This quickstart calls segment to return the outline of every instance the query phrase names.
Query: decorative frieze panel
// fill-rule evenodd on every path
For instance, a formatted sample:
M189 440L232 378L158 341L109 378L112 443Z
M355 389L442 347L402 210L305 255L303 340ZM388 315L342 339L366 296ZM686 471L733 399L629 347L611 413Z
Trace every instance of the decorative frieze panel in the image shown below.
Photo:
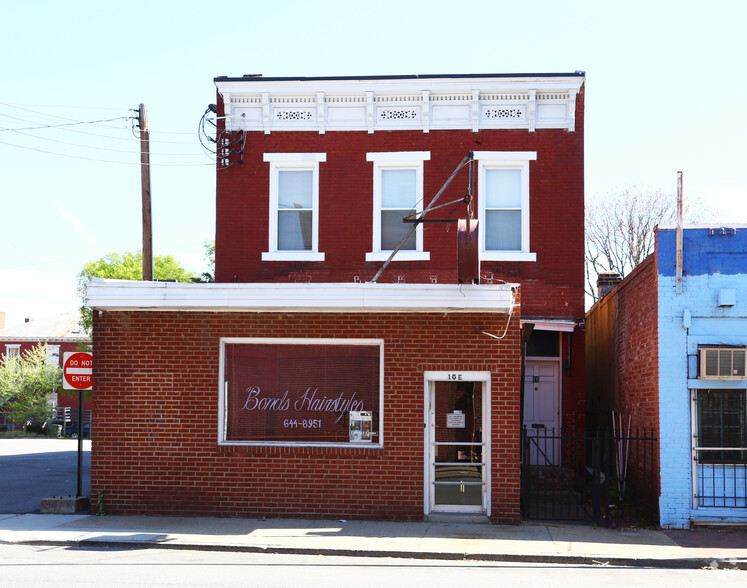
M575 131L575 99L583 81L578 79L562 79L568 86L562 89L549 89L534 79L538 87L532 88L528 83L517 83L520 89L502 91L500 87L510 85L493 83L494 89L476 88L448 91L444 86L436 89L410 88L406 91L396 91L398 79L391 81L391 87L378 88L376 83L347 86L343 89L332 86L327 89L322 81L304 93L304 80L289 81L285 84L272 83L264 87L256 78L251 81L216 82L223 98L227 130L262 131L269 133L275 131L365 131L372 133L378 130L420 129L424 132L445 129L470 129L476 132L482 129L525 129L530 132L544 128L562 128Z
M415 108L403 108L399 107L387 108L378 108L378 119L382 121L416 121L419 117L419 111Z
M310 121L314 119L314 114L311 110L291 109L275 109L275 120L280 121Z
M518 119L524 118L524 109L519 107L483 107L483 118L487 120L495 120Z

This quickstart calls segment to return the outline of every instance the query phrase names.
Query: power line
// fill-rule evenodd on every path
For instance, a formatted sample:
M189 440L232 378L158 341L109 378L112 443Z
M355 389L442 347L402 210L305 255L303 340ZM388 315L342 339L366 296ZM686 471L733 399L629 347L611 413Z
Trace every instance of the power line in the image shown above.
M67 127L55 127L55 130L59 130L72 133L86 135L105 139L130 141L132 140L132 136L119 137L111 135L104 135ZM194 145L198 144L194 141L152 141L153 143L166 144ZM35 123L36 121L11 116L6 114L0 113L1 116L24 122ZM128 127L114 127L119 130L123 130ZM11 128L9 130L13 131L20 130ZM183 133L192 135L195 133ZM128 119L132 117L124 117Z
M44 137L25 132L19 130L15 130L18 134L31 137L45 141L53 142L77 147L87 149L94 149L100 151L108 151L122 153L135 153L131 150L119 149L87 145L54 139L48 137ZM190 157L197 156L201 156L202 152L197 153L155 153L155 155L164 156L185 156ZM190 144L196 146L195 142ZM127 140L132 141L132 138Z
M91 161L125 165L136 165L140 166L141 162L135 162L117 161L73 155L72 154L49 151L37 148L9 143L4 141L0 141L1 144L48 154L72 158ZM200 167L204 166L215 165L214 162L200 164L196 163L190 164L168 164L160 163L154 164L152 161L149 165L157 167Z
M48 279L51 279L49 275L41 269L38 265L33 263L25 254L22 249L15 244L5 233L0 227L0 233L18 252L28 263L29 265L33 267Z
M134 118L130 116L98 121L79 121L79 120L50 113L42 112L21 106L5 102L0 101L0 105L3 105L33 113L58 119L81 123L82 124L88 122L92 124L98 122L108 122L121 119L130 119ZM183 135L188 136L194 134L191 132L165 131L154 131L158 134L171 135ZM2 115L27 122L36 122L7 115ZM104 108L102 109L97 107L96 110L127 110L125 109ZM108 128L120 128L118 127L112 127L109 125L99 125ZM50 127L57 126L65 126L63 125L45 125ZM78 106L77 108L87 108Z
M104 122L109 122L117 120L123 120L130 117L117 117L117 118L97 120L95 121L80 121L76 122L62 123L55 125L44 125L33 127L9 128L0 128L0 132L13 131L36 130L40 129L53 128L82 125L83 124L96 124ZM14 118L13 116L8 118Z

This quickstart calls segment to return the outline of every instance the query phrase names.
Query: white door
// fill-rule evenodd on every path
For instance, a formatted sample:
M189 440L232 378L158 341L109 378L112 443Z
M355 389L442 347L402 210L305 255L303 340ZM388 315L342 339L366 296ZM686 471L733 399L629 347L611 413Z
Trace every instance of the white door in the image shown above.
M489 389L485 381L467 379L471 372L445 376L459 378L454 380L433 379L427 383L428 393L428 415L426 441L426 480L427 512L447 512L480 513L486 512L488 501L487 471L488 467L486 416L489 405L486 398Z
M524 388L524 409L523 422L526 427L528 435L532 437L530 460L530 465L558 465L560 452L560 392L558 363L554 361L527 361L525 365Z

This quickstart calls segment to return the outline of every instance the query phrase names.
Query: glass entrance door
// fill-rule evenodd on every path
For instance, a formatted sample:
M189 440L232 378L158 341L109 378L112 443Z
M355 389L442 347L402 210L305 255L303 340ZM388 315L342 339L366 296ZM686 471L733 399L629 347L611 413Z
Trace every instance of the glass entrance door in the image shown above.
M484 512L486 489L485 445L483 439L484 423L483 382L458 381L432 381L430 409L430 494L432 511L451 512Z

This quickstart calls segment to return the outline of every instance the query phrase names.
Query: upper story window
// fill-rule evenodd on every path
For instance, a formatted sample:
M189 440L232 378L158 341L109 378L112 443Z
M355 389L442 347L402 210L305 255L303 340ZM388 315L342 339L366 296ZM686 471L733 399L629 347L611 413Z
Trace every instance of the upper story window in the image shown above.
M385 261L400 244L412 226L403 222L403 218L421 211L423 203L423 162L430 159L430 152L379 152L367 154L367 161L373 162L373 240L372 251L366 254L366 261ZM394 259L402 261L415 260L429 260L431 255L423 250L423 227L419 224L415 230L402 245Z
M508 261L536 261L536 254L529 251L530 238L529 231L529 162L537 158L536 152L507 152L489 151L473 153L478 162L478 214L481 219L480 241L481 245L481 258L485 260Z
M5 354L8 359L15 358L17 359L20 358L20 352L21 344L5 344L6 351L5 349Z
M55 366L60 366L60 345L47 344L47 364Z
M268 251L261 254L264 261L324 261L324 253L319 251L319 163L326 161L326 153L265 153L264 161L270 163L269 234Z

